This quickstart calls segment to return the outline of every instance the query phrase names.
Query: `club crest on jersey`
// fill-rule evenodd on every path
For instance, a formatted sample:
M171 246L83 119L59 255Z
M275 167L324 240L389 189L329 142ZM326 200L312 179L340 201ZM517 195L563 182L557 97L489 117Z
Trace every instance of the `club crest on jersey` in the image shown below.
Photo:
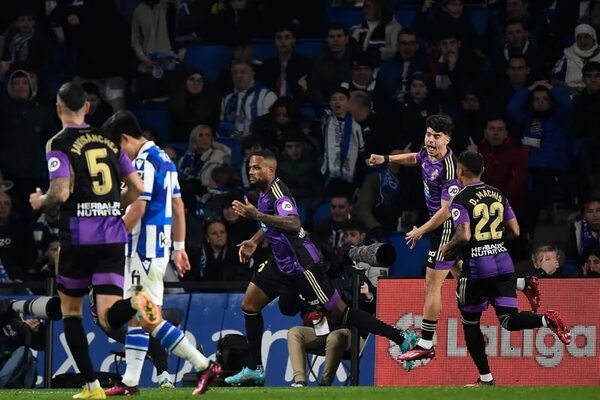
M54 172L58 170L59 169L61 164L60 161L57 157L51 157L48 161L48 169L50 172Z
M438 170L434 170L431 175L430 178L430 180L434 180L439 176L439 172Z

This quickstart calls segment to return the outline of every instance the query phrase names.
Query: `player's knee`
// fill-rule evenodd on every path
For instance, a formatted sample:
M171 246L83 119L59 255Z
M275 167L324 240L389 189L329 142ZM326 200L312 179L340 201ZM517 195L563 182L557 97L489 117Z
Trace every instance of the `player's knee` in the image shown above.
M302 333L301 327L292 327L292 328L288 330L287 337L288 342L304 343L304 336Z
M253 304L251 303L246 303L243 301L241 305L241 310L245 316L256 316L260 314L261 310Z

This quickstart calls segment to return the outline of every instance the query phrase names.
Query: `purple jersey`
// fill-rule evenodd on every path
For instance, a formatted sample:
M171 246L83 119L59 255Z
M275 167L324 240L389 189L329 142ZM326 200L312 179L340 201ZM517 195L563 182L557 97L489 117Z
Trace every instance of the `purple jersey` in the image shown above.
M481 182L478 182L467 186L454 197L450 206L453 221L455 226L468 222L470 226L471 239L463 248L463 262L462 275L467 277L480 278L486 278L515 272L514 266L504 244L504 222L513 219L515 215L508 201L502 192L496 188Z
M430 217L434 215L441 207L441 200L449 201L460 191L460 184L456 178L456 158L448 147L447 154L440 160L433 160L428 156L426 148L423 148L416 156L417 163L421 164L425 198Z
M309 238L302 227L298 233L286 232L270 227L263 226L268 240L272 250L275 262L278 268L283 274L290 275L301 273L310 265L320 262L320 256L316 247ZM285 184L277 177L272 184L266 191L261 193L258 200L258 210L264 214L284 216L298 215L297 207L291 193Z
M121 216L121 203L120 180L135 171L131 162L117 144L93 127L85 126L68 126L47 142L46 155L50 179L67 178L71 181L71 192L67 201L61 205L58 225L60 239L75 245L89 245L127 242L127 234Z

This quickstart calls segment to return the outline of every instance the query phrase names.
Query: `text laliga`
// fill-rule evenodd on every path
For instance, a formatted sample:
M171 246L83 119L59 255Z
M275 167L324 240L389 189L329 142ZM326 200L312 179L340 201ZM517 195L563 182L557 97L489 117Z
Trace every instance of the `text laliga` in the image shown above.
M577 325L571 328L572 340L571 345L565 346L555 336L551 346L544 340L547 335L554 335L548 328L541 328L537 330L527 330L519 332L512 332L512 335L522 335L522 344L516 345L511 343L511 332L494 325L490 326L481 325L482 331L487 338L486 354L491 357L530 357L535 355L536 362L543 367L555 367L560 363L564 355L564 348L573 357L579 358L584 357L595 357L597 353L596 348L596 326L589 326ZM467 347L458 344L457 338L463 335L461 327L459 332L459 320L455 318L449 318L447 328L447 357L467 357ZM579 341L581 347L578 346L578 336L583 336L584 340ZM534 347L537 352L534 354Z

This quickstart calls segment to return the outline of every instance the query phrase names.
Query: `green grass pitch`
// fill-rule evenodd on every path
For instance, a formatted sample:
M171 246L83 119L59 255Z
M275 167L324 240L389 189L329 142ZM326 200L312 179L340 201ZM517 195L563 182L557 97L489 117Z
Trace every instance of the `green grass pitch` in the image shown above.
M514 399L535 400L570 400L583 399L588 400L600 399L600 386L590 387L498 387L467 388L457 387L422 387L412 388L341 387L321 388L317 387L297 388L268 387L264 388L213 388L202 397L208 400L227 400L232 399L247 400L273 400L277 399L294 400L393 400L397 399L406 400L510 400ZM0 399L21 400L38 400L71 399L72 395L78 392L74 389L31 389L29 390L0 390ZM193 388L162 389L148 388L141 388L141 399L170 400L200 398L191 394Z

